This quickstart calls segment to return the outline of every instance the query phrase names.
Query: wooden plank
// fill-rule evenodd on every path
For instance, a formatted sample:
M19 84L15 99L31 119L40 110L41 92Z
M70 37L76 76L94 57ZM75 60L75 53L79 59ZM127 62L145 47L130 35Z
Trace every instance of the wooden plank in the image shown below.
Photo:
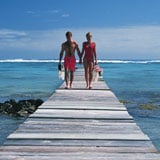
M104 81L98 81L100 82L93 83L93 87L92 90L110 90L110 88L106 85L108 84L104 83ZM80 90L87 90L86 87L86 82L82 81L73 81L73 86L71 90L75 90L73 89ZM60 90L65 88L65 84L64 83L56 90Z
M68 153L85 152L90 152L108 153L116 153L114 152L121 153L131 153L129 152L136 153L148 153L148 152L152 153L156 153L158 151L154 149L156 148L150 147L98 147L92 146L94 147L80 146L60 146L2 146L4 147L0 147L0 154L14 153L15 152L19 154L19 153L23 152L30 153L34 152L35 153L61 153L63 152Z
M64 105L65 106L77 106L75 105L80 106L84 106L88 107L87 106L91 107L95 106L96 107L114 107L112 108L117 107L126 108L124 105L118 102L117 103L115 102L97 102L87 101L89 102L85 101L81 101L81 103L77 104L78 101L72 101L72 104L71 102L66 100L66 101L55 100L51 101L49 100L45 102L39 107L43 106L47 105L45 106L53 105L53 106L55 105L60 106Z
M54 127L47 128L49 127L36 126L38 127L32 126L34 127L21 127L18 131L17 129L16 133L44 133L44 134L48 133L53 134L51 133L56 133L58 134L60 132L64 134L75 134L79 133L83 134L87 133L88 134L101 134L101 132L91 128L89 129L84 129L80 131L79 129L74 129L76 130L72 131L73 129L73 127L66 128L60 127L58 128L57 126L56 130ZM105 133L110 135L111 134L117 135L116 134L120 135L122 134L128 136L130 134L140 134L142 133L138 130L133 130L129 129L131 130L124 129L120 131L117 130L119 129L107 129L109 130L98 128L96 128L100 130L100 129Z
M94 110L127 110L124 106L120 104L118 105L107 105L103 103L99 104L80 104L74 103L76 104L68 103L64 103L64 105L63 105L59 102L60 103L54 102L52 103L51 103L48 105L43 104L38 108L41 109L79 109Z
M55 101L49 101L42 104L39 108L41 108L45 106L50 107L60 107L60 108L64 106L65 107L63 108L68 107L83 108L88 109L92 108L99 109L103 108L115 110L117 109L121 109L126 110L126 107L123 105L117 102L118 103L113 102L115 103L109 102L111 103L93 103L95 102L86 103L81 101L77 102L79 101L75 101L72 103L67 101L63 101L61 104L61 101L57 101L57 100Z
M56 121L54 122L59 121L63 121L67 122L69 121L74 122L78 121L76 122L88 122L92 121L96 123L100 121L101 123L102 121L102 123L107 121L109 123L116 123L114 124L123 123L129 124L131 123L135 124L134 120L132 119L127 120L129 119L80 119L70 118L64 119L60 118L44 117L28 117L26 121L34 120L35 121L40 121L38 120L42 121L41 120L45 122L48 121L53 121L51 122Z
M92 146L101 147L143 147L151 147L155 148L152 143L151 141L141 140L106 140L82 140L84 139L78 140L74 140L76 139L70 140L64 140L60 139L58 140L48 139L42 140L44 139L7 139L9 140L5 141L4 145L8 145L13 146L13 145L22 146L42 146L74 146L72 147L78 146L82 147L83 146L94 147Z
M117 100L118 100L117 98L113 93L113 92L106 90L100 90L102 89L98 90L87 90L89 89L85 90L82 90L78 91L80 90L70 89L61 89L63 90L58 89L54 92L58 94L54 94L53 98L54 96L55 98L55 95L59 94L57 93L65 95L68 94L67 96L69 97L71 93L73 93L77 95L81 95L85 94L86 96L90 96L90 95L95 98L102 97L100 96L105 96L105 98L113 98Z
M43 128L54 129L54 130L58 129L62 129L63 132L63 129L70 129L75 128L74 132L76 130L84 131L85 130L89 130L87 131L93 130L93 132L99 132L101 131L97 129L101 129L102 131L106 131L107 133L111 130L116 131L116 130L121 131L121 129L124 133L126 130L139 131L140 131L139 127L138 127L135 125L115 125L95 124L97 123L93 124L88 124L72 123L50 123L52 122L44 123L41 122L37 123L27 123L27 124L25 123L19 126L21 127L18 128L22 129L22 127L25 128L36 128L34 129L39 128L37 129Z
M108 133L113 133L111 134L118 133L128 134L133 133L141 133L140 128L134 123L121 123L117 122L117 123L112 122L112 123L107 122L93 121L79 121L69 120L63 121L58 119L54 120L50 120L40 119L39 120L35 119L31 119L20 125L16 132L23 132L28 133L32 132L51 133L60 133L58 132L65 133Z
M159 155L155 154L140 154L142 155L136 154L127 154L129 155L123 154L91 154L79 154L71 155L65 154L61 154L59 155L54 155L56 156L50 155L34 155L36 156L30 155L26 155L22 156L16 155L18 156L14 155L2 156L1 155L0 160L18 160L36 160L34 159L43 160L76 160L74 159L79 160L85 159L90 160L96 159L97 160L104 160L107 156L107 160L139 160L158 160L160 159Z
M49 99L54 98L59 96L63 96L61 95L69 97L71 96L75 96L75 98L78 96L85 96L85 97L89 96L90 99L91 97L95 99L96 101L100 98L103 97L105 98L104 101L105 102L105 99L113 100L119 101L115 95L114 96L113 92L106 90L108 91L103 90L105 91L101 90L82 90L68 89L65 89L61 90L56 90L54 95L49 98Z
M86 119L134 119L127 113L129 112L123 111L109 111L103 110L105 111L97 110L78 110L78 113L77 110L62 110L64 111L57 109L53 109L55 110L49 109L44 109L42 110L38 110L33 114L29 117L45 117L58 118L62 118L64 119L69 118Z
M81 140L79 139L88 140L149 140L148 136L143 134L143 133L128 134L127 136L124 134L109 134L99 133L95 134L87 133L14 133L10 135L9 134L8 139L56 139L70 139Z
M139 129L139 127L135 126L108 126L92 125L88 125L70 124L47 124L43 123L39 124L33 124L29 123L31 124L26 124L20 125L18 129L17 128L16 133L39 133L37 132L46 133L82 133L82 134L86 133L99 134L97 133L115 134L125 134L125 135L138 133L142 133Z
M118 119L114 118L116 119L111 118L113 119L105 118L107 119L97 118L98 119L94 118L71 118L67 117L69 118L63 118L51 117L47 116L49 117L44 117L40 116L38 117L34 116L30 117L32 116L28 117L29 121L31 118L31 120L35 119L33 120L38 120L49 121L47 120L54 121L60 120L65 121L69 121L73 122L71 121L77 121L75 120L83 122L84 121L96 121L94 122L99 121L108 121L110 123L120 123L118 122L123 123L135 123L133 119Z
M82 119L66 119L64 122L64 119L54 119L54 121L51 117L51 119L39 118L27 118L22 125L25 124L32 124L30 125L42 124L46 125L51 124L67 125L68 124L79 125L96 126L96 125L99 126L118 126L116 127L121 126L133 126L133 127L135 126L139 128L133 120L129 121L121 120L123 121L116 120L118 121L100 120L94 120L88 119L90 120Z
M104 106L108 107L106 106L111 107L109 106L113 107L117 107L116 106L123 108L125 107L117 101L118 102L109 101L111 102L99 103L93 103L96 101L88 103L87 101L73 101L72 102L68 100L61 100L55 99L53 100L49 100L46 102L45 102L42 104L43 106L46 105L48 106L56 104L54 105L60 105L61 102L63 103L61 105L64 106L62 105L66 106L70 105L72 106L76 105L75 106L79 104L79 106L86 106L87 108L87 104L89 106L99 107L97 106L101 107L99 106L106 107ZM86 102L86 104L84 103Z

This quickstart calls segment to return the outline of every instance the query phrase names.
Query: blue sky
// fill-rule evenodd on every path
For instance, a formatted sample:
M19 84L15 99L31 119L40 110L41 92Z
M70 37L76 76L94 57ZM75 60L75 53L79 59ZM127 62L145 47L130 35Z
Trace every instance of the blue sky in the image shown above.
M86 32L91 31L93 35L93 39L97 45L97 52L99 59L160 59L160 4L160 0L0 0L0 55L1 59L16 59L20 58L27 59L57 59L59 55L61 44L65 40L65 32L69 30L73 33L73 39L78 42L80 49L82 48L82 42L85 41L85 36Z

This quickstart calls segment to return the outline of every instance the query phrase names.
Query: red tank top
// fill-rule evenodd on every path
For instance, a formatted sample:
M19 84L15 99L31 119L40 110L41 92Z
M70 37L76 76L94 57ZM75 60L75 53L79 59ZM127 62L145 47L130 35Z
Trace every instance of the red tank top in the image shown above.
M93 56L95 48L95 43L93 42L90 44L89 45L86 41L84 44L84 50L85 52L84 59L91 60L93 60Z

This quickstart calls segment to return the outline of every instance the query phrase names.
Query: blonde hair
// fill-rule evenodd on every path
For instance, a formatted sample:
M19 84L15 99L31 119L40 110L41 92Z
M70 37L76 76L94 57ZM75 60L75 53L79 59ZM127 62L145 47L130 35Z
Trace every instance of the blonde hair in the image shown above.
M92 36L91 32L87 32L89 33L86 33L86 37L90 36L91 38Z

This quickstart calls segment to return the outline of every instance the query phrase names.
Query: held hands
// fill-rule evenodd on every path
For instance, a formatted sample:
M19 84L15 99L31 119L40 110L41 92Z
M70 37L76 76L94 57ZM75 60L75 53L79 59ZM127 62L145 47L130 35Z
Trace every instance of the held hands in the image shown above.
M81 52L79 55L79 64L82 64L82 58L83 54Z
M82 64L82 58L80 56L79 63L80 64Z

